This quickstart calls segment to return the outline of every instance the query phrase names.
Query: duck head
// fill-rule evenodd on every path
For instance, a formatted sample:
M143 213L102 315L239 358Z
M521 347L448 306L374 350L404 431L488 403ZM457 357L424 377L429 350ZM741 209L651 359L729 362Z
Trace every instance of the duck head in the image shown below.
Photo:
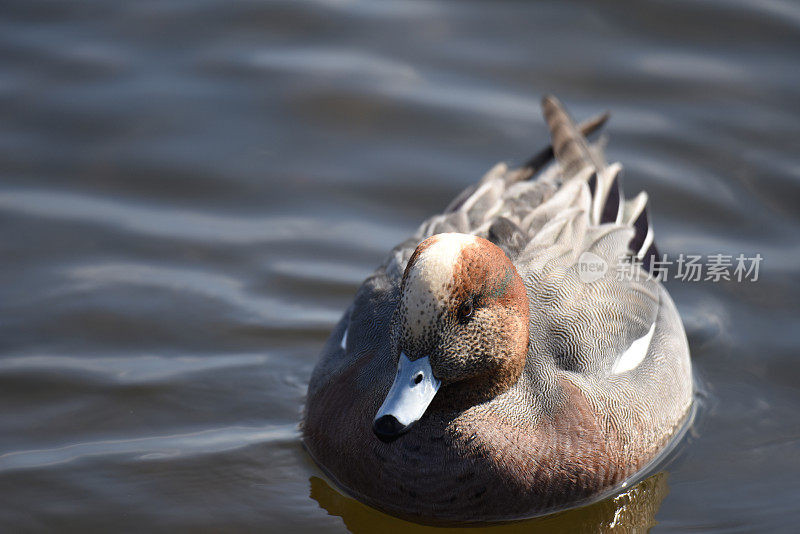
M524 283L508 256L497 245L477 236L455 233L433 235L417 246L404 272L399 303L392 322L392 337L398 364L395 379L373 421L373 431L383 441L392 441L404 433L423 416L436 397L439 406L458 409L490 399L506 390L518 380L524 366L528 345L529 306Z

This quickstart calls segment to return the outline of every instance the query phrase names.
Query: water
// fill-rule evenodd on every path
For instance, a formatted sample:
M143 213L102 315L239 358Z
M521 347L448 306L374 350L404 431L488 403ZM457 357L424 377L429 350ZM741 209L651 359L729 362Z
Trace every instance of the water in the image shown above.
M788 1L614 3L562 2L228 1L52 2L4 1L0 23L0 407L0 531L219 531L366 532L411 527L344 498L327 484L301 448L297 426L307 381L324 339L358 286L390 249L498 160L521 162L548 140L537 105L542 93L555 92L578 118L611 109L609 158L625 163L627 191L649 190L660 248L667 253L763 254L759 282L668 283L688 330L696 370L706 389L697 420L665 471L626 494L574 513L502 527L525 532L654 527L653 532L792 532L800 518L800 362L798 358L800 189L800 6Z

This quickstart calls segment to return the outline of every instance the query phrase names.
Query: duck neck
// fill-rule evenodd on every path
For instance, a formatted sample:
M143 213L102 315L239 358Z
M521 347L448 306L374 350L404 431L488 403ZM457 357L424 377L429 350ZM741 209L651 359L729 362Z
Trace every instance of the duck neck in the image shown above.
M442 386L431 405L429 409L444 412L461 412L473 406L487 402L508 390L519 381L525 360L522 358L519 365L510 366L493 373L474 377Z

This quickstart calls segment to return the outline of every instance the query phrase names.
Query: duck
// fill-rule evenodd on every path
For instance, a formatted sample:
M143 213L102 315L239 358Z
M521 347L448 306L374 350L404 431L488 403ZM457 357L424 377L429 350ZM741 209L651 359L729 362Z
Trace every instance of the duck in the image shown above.
M588 141L610 118L607 112L577 125L555 97L546 95L541 105L552 143L515 169L501 162L455 198L442 212L424 221L415 234L392 249L384 263L364 281L325 344L309 381L301 424L303 445L323 473L344 492L379 511L419 523L448 524L494 522L533 517L585 504L612 495L655 464L679 438L691 412L694 391L689 346L679 313L658 275L658 255L645 192L626 199L621 184L621 165L605 163L604 140Z

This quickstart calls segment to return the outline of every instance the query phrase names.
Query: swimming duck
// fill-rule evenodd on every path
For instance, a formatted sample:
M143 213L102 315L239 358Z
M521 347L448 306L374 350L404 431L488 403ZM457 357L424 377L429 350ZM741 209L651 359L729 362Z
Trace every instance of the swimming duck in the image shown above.
M654 461L679 432L692 405L693 385L688 343L676 306L653 272L657 255L644 192L627 200L620 189L620 164L605 164L601 144L585 139L604 124L607 114L577 126L554 97L545 97L542 105L553 143L518 169L498 164L440 213L425 221L413 237L394 248L385 263L365 281L325 345L310 380L302 425L304 445L316 462L343 490L365 503L388 513L420 522L477 522L529 517L592 501L616 490Z

